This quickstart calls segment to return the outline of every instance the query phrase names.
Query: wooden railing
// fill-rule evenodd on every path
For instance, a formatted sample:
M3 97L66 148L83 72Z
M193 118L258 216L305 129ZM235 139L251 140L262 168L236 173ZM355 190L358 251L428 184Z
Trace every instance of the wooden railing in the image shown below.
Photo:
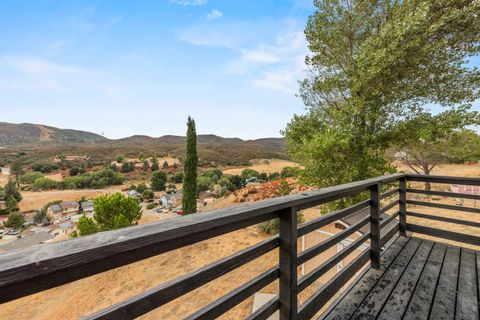
M279 280L279 294L252 314L248 319L266 319L279 309L281 319L311 319L368 261L374 269L379 266L381 249L395 234L406 235L406 230L437 235L431 228L406 223L407 214L416 215L406 210L407 203L424 205L418 202L407 201L407 192L419 193L424 190L406 189L407 181L427 181L445 183L460 183L480 185L480 179L430 177L402 174L395 174L294 195L257 202L181 218L111 231L52 244L47 244L0 254L0 304L84 278L192 244L279 217L280 225L280 234L260 243L167 283L161 285L86 317L86 319L132 319L155 309L279 247L278 264L209 305L190 315L187 319L215 319L277 279ZM345 230L297 255L297 239L307 234L370 206L370 215ZM366 192L370 194L370 199L297 226L297 211ZM324 262L298 281L297 272L298 267L358 231L369 223L370 231L363 234L341 251ZM368 240L370 249L363 251L300 306L298 304L298 294L304 290ZM447 238L454 236L467 243L477 243L477 237L450 232L442 235ZM398 199L380 207L381 201L399 194ZM398 210L381 220L380 215L398 206ZM381 189L398 182L399 186L382 193ZM468 224L478 226L477 222Z
M413 232L473 245L480 246L480 237L472 234L461 233L444 229L438 229L423 225L407 223L407 230ZM480 186L480 179L474 178L466 178L439 176L407 175L408 181L423 182L441 184L454 184L474 186ZM406 215L419 218L472 227L480 227L480 223L478 222L453 218L442 216L415 212L410 210L406 210ZM457 211L473 213L480 213L480 208L468 207L439 203L428 201L410 200L406 200L405 204L410 205ZM435 196L466 199L480 200L480 195L476 194L469 194L419 189L412 189L410 188L405 191L412 194L418 194L430 196Z

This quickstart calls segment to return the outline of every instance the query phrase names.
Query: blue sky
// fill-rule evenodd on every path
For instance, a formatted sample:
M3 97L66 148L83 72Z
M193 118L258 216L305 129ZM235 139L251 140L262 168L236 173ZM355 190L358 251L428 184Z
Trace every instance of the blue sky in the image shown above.
M196 118L198 133L210 133L230 137L253 138L277 136L294 114L305 111L302 102L295 95L298 90L298 80L304 77L304 58L308 51L303 31L307 18L313 11L312 0L122 0L1 0L0 5L0 121L38 123L101 133L110 138L119 138L137 134L156 136L168 134L184 134L187 115ZM478 56L472 64L480 65Z
M197 132L248 138L277 136L294 114L303 112L303 104L295 95L298 89L297 81L303 77L304 59L307 49L303 34L304 25L313 8L309 0L258 0L252 1L178 0L107 1L75 0L64 1L30 0L2 0L0 7L0 95L1 121L38 123L102 133L109 138L118 138L136 134L159 136L166 134L184 134L186 118L190 114L197 120Z

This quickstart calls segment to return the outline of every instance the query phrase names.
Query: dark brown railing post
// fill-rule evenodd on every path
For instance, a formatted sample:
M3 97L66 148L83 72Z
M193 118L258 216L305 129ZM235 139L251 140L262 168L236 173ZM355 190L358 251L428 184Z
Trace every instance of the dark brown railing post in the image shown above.
M280 304L280 320L292 320L297 318L298 301L297 300L297 207L292 207L282 210L279 214L280 226L280 230L279 234L280 238L280 254L279 258L280 278L279 298Z
M406 220L406 202L407 198L406 191L406 177L402 177L399 181L399 232L400 236L406 236L407 227Z
M371 246L370 253L371 267L375 269L379 269L380 267L380 210L380 185L375 183L370 189L370 242Z

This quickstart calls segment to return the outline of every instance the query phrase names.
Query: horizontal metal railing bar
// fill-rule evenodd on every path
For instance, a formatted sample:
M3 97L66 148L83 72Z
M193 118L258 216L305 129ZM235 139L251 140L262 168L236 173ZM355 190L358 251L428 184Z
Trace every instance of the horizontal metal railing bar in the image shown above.
M280 304L279 298L280 297L276 296L266 303L261 307L254 312L249 316L248 316L247 320L266 320L278 310L279 310Z
M299 255L297 261L297 265L300 265L304 263L338 243L346 239L346 238L362 228L364 226L370 221L370 216L366 216L366 217L352 226L336 234L316 245L306 250Z
M408 174L406 176L407 180L411 181L424 182L438 183L443 184L456 184L471 185L480 186L480 179L478 178L459 177L449 176L428 175Z
M216 301L210 304L186 318L189 320L200 319L202 320L215 319L260 290L277 279L279 278L279 267L277 266L269 270L268 270L240 287L232 291Z
M439 191L430 190L414 189L406 189L406 192L409 193L439 196L445 197L460 198L467 199L480 200L480 195L468 194L458 193Z
M340 288L344 285L355 275L357 271L369 261L370 255L370 250L365 250L351 262L340 272L338 273L332 278L318 291L309 298L300 308L298 315L298 320L310 319L337 293ZM399 224L397 224L387 231L381 239L380 245L383 246L399 231Z
M468 234L466 234L445 230L438 229L409 223L407 223L407 227L408 231L419 233L449 240L480 246L480 237Z
M399 200L395 200L391 202L380 209L380 214L384 213L393 208L397 205L399 205L400 201Z
M279 237L275 236L256 245L238 252L228 257L222 259L200 269L196 270L176 279L146 291L140 294L88 316L86 319L129 319L136 318L165 304L189 292L194 290L207 283L265 254L279 246Z
M450 210L451 210L474 213L480 213L480 208L464 207L452 205L430 202L419 201L413 200L407 200L407 204L421 206L431 207Z
M362 245L365 241L369 239L370 234L366 233L357 239L351 244L316 268L298 282L298 291L299 293L306 289L307 287L323 275L346 257L356 249Z
M321 217L317 219L307 222L303 224L298 227L297 236L300 237L316 230L329 224L346 217L356 212L369 206L370 203L369 200L366 200L361 202L347 208L332 212Z
M446 217L427 214L420 213L409 211L407 211L407 216L411 216L419 218L433 220L462 225L476 227L480 227L480 223L478 222L464 220Z
M385 192L380 195L380 200L382 200L386 198L388 198L395 195L399 193L399 188L396 188Z
M188 245L268 220L276 218L279 210L291 207L305 208L334 200L366 190L373 185L391 182L405 176L405 174L394 174L298 194L246 204L196 215L192 215L176 219L109 231L66 241L17 250L0 255L0 304L26 295L41 291L109 270Z

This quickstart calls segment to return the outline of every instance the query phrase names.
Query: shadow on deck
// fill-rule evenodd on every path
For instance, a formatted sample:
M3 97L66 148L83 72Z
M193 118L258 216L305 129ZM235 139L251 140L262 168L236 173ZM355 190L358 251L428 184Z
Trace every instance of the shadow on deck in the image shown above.
M480 286L478 275L480 264L480 252L414 237L398 237L382 255L381 264L379 269L368 268L319 319L448 319L479 319L479 308L478 291Z

